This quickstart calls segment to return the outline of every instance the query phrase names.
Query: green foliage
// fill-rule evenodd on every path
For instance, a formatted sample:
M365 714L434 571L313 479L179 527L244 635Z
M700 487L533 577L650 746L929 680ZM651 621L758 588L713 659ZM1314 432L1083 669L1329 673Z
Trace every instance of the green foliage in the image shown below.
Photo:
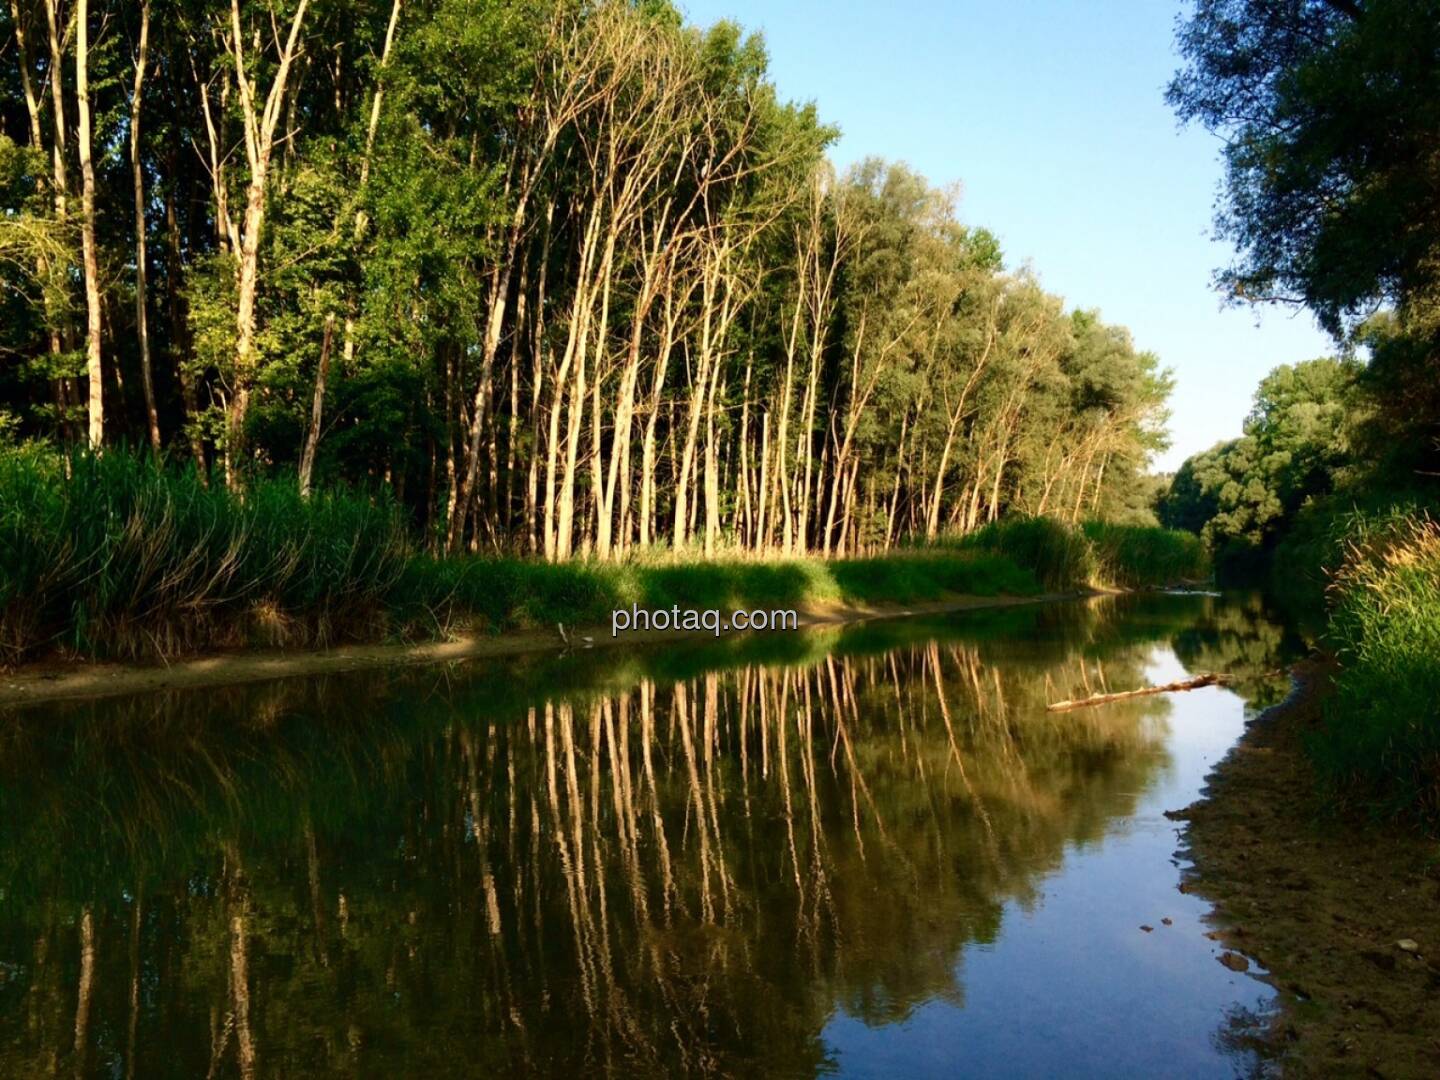
M1303 302L1337 338L1369 346L1373 360L1364 387L1376 414L1363 460L1389 468L1390 479L1410 470L1436 472L1440 457L1440 217L1424 212L1440 182L1440 3L1435 0L1197 0L1191 16L1180 24L1178 44L1185 61L1167 95L1183 120L1197 120L1226 139L1227 182L1218 220L1221 234L1236 243L1240 261L1219 278L1237 300Z
M1342 666L1320 730L1310 742L1319 770L1342 799L1363 801L1386 813L1419 813L1433 820L1440 817L1440 524L1422 513L1394 513L1352 529L1344 560L1331 587L1333 610L1329 634Z
M1373 536L1399 527L1413 516L1425 514L1433 503L1422 490L1348 489L1304 507L1277 545L1269 574L1274 593L1296 613L1306 618L1325 616L1328 590L1353 545L1366 543Z
M1440 450L1440 218L1424 212L1440 180L1440 14L1438 0L1198 0L1178 36L1186 65L1171 85L1168 97L1183 119L1197 119L1226 138L1227 182L1218 223L1241 257L1220 279L1240 300L1298 300L1339 340L1368 349L1367 366L1328 360L1277 369L1262 383L1243 437L1194 457L1179 470L1161 507L1161 520L1202 533L1216 553L1220 571L1261 568L1273 550L1271 577L1280 596L1303 613L1318 614L1329 600L1328 638L1342 664L1324 726L1311 745L1321 772L1337 792L1395 810L1416 806L1434 816L1440 805L1440 541L1431 515Z
M1096 579L1101 583L1114 586L1130 587L1197 582L1209 576L1210 562L1203 544L1193 535L1179 530L1095 521L1083 523L1082 532L1095 553Z
M1217 557L1222 571L1238 569L1254 560L1259 565L1304 505L1325 496L1345 481L1352 468L1350 433L1358 367L1350 361L1323 358L1275 368L1260 384L1242 436L1185 460L1159 505L1162 524L1199 533Z
M1150 524L1149 456L1162 445L1169 375L1122 330L1045 292L1031 272L1006 269L996 235L960 220L956 194L900 164L865 158L840 174L824 158L838 134L813 105L785 102L770 75L763 39L730 21L695 27L673 2L534 0L314 0L295 23L295 63L281 64L298 3L93 0L88 7L104 410L105 445L148 442L152 395L157 443L234 483L290 472L310 445L316 484L385 485L408 516L456 549L617 555L660 536L756 551L869 551L1019 511ZM0 9L0 98L18 103L0 140L0 352L0 408L16 416L18 436L74 446L86 435L89 400L77 219L50 191L54 130L47 114L25 126L23 82L38 90L42 114L56 85L74 116L73 81L51 82L44 5L27 0ZM276 143L259 147L238 80L242 66L260 112L273 107ZM133 94L144 11L149 11L148 59L138 97ZM79 141L69 137L59 156L76 186ZM137 305L144 259L144 353ZM719 483L701 481L713 448Z
M1007 557L984 554L922 551L885 557L825 561L817 559L733 560L664 564L644 561L614 564L581 562L551 563L509 558L414 559L393 591L395 608L402 622L420 624L429 616L436 631L466 625L489 631L538 626L607 624L612 611L636 605L644 609L731 609L824 602L845 603L910 602L941 599L951 595L1030 595L1039 591L1034 577Z
M123 453L57 455L37 448L0 452L0 660L13 661L50 646L90 655L167 655L196 648L255 643L324 642L372 629L407 561L409 546L399 515L387 499L335 492L302 501L291 482L258 482L241 498L205 482L191 469L165 468Z
M1004 555L1032 573L1048 589L1063 589L1084 585L1133 588L1184 583L1203 579L1209 575L1209 561L1202 543L1191 534L1169 529L1091 521L1077 528L1051 518L1014 518L994 522L958 541L961 550L980 550Z
M1179 46L1187 64L1171 84L1168 97L1183 119L1195 119L1225 136L1228 174L1220 227L1238 246L1242 261L1223 278L1241 297L1299 295L1332 330L1368 315L1378 302L1402 303L1438 293L1440 221L1413 211L1430 199L1440 177L1440 7L1434 0L1367 0L1364 4L1313 0L1197 0L1192 16L1180 25Z
M1014 517L994 522L957 540L961 548L1005 555L1034 574L1039 582L1048 589L1068 588L1092 582L1098 573L1095 552L1081 532L1053 518L1041 517L1026 518Z

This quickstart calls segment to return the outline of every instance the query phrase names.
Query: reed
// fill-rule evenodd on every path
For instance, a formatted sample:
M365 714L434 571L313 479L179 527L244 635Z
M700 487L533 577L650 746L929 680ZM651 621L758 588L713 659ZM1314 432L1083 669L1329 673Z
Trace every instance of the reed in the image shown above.
M1032 573L1045 588L1058 589L1080 586L1134 588L1189 583L1209 577L1211 565L1201 540L1191 533L1150 526L1121 525L1089 520L1078 527L1052 518L1019 516L999 520L950 542L961 550L982 551L1005 555Z
M912 603L961 595L1022 595L1099 583L1151 584L1197 571L1163 531L1100 526L1077 529L1044 519L1008 519L961 539L864 558L691 558L684 553L649 552L621 562L568 561L556 564L515 557L438 558L422 551L402 511L383 490L332 489L301 499L292 478L255 479L239 495L206 480L192 469L120 452L63 454L33 446L0 450L0 663L12 664L50 652L83 657L158 658L218 648L325 646L343 641L422 638L539 626L603 624L617 607L770 608L819 603Z
M1440 819L1440 524L1422 511L1387 515L1384 520L1357 522L1329 589L1331 612L1327 635L1341 665L1320 729L1311 736L1309 748L1318 770L1341 802L1358 801L1385 815L1418 815L1433 822Z
M50 648L86 655L167 655L214 646L320 644L370 632L383 615L393 589L410 559L409 541L397 510L382 494L364 497L341 491L300 499L292 483L258 480L239 498L216 486L207 486L193 469L161 466L123 453L56 455L33 448L0 455L0 657L11 662Z

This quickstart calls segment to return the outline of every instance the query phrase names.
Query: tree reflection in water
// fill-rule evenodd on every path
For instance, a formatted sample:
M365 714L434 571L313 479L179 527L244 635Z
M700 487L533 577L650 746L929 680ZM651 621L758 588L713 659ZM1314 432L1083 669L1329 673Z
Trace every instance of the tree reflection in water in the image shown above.
M1284 642L1260 614L1205 596L1034 608L644 651L341 677L29 711L10 720L0 741L0 1074L145 1075L469 1074L481 1069L819 1073L828 1066L821 1031L835 1009L883 1025L938 997L963 1003L963 948L995 939L1006 904L1028 906L1069 847L1099 840L1167 766L1163 697L1057 716L1044 713L1046 700L1141 683L1154 646L1174 638L1256 672L1275 665Z

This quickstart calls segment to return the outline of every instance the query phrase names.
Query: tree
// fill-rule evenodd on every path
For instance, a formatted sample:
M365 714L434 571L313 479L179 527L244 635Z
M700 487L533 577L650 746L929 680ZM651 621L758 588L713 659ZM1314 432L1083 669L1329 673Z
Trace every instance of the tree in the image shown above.
M1440 212L1433 210L1433 193L1440 182L1440 5L1431 0L1197 0L1192 16L1180 25L1179 46L1186 63L1169 87L1168 98L1183 120L1196 120L1225 137L1226 193L1219 220L1222 234L1237 243L1241 261L1221 277L1242 298L1286 297L1309 305L1328 328L1337 333L1371 313L1377 304L1430 304L1440 297Z
M1218 276L1222 287L1237 300L1306 305L1338 340L1371 346L1374 363L1366 384L1380 430L1370 459L1403 485L1440 474L1440 297L1440 58L1440 0L1197 0L1190 16L1180 24L1178 43L1185 65L1169 86L1168 99L1183 120L1196 120L1225 139L1226 182L1217 222L1219 233L1237 246L1238 262Z
M1322 358L1276 368L1261 382L1243 436L1194 456L1180 466L1161 505L1161 521L1168 526L1198 532L1216 549L1236 543L1268 550L1307 503L1331 493L1343 480L1351 461L1349 438L1358 365L1351 361Z

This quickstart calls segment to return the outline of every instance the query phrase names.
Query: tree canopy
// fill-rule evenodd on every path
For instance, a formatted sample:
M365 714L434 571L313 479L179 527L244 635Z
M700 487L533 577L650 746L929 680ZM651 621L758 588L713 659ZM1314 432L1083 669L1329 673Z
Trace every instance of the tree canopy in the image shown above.
M1276 368L1259 384L1243 435L1187 459L1176 473L1159 509L1165 525L1201 533L1214 546L1238 545L1260 548L1270 546L1302 506L1333 491L1351 466L1348 437L1351 410L1356 402L1357 363L1324 358Z
M1304 506L1334 491L1431 489L1440 473L1440 179L1440 4L1432 0L1198 0L1179 25L1178 44L1185 63L1169 87L1168 98L1182 120L1196 120L1225 139L1226 176L1216 217L1220 234L1234 243L1239 259L1218 278L1235 300L1303 304L1335 336L1344 358L1279 367L1261 383L1243 436L1195 456L1178 469L1160 510L1166 522L1205 533L1215 543L1270 548Z
M1366 319L1381 304L1431 309L1440 295L1440 215L1434 196L1440 181L1440 5L1435 0L1199 0L1179 31L1179 48L1186 62L1169 87L1168 98L1183 120L1196 120L1225 136L1226 188L1219 216L1220 232L1236 244L1240 261L1221 276L1236 295L1247 299L1282 297L1305 303L1335 333Z

